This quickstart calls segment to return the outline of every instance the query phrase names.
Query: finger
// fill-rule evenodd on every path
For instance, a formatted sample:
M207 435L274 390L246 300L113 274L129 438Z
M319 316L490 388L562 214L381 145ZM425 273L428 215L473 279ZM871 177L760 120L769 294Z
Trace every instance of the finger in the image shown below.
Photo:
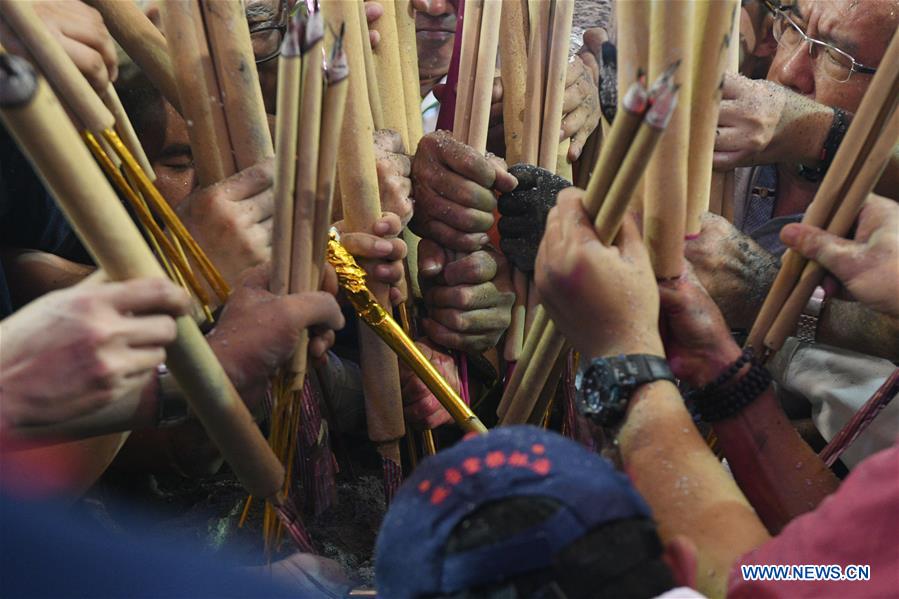
M186 314L190 305L190 298L184 290L165 278L141 278L123 282L109 283L97 288L95 293L101 294L107 298L113 308L122 313L139 314L167 314L173 316L180 316Z
M447 308L440 308L429 311L429 318L445 327L449 330L467 334L491 333L503 330L508 327L511 317L509 312L501 309L494 308L471 310L462 310Z
M174 342L177 336L177 328L175 320L171 316L159 315L145 316L127 317L122 319L121 330L127 344L132 347L153 346L164 346Z
M474 209L486 212L492 212L496 205L496 199L491 189L451 171L442 168L435 176L417 181L415 191L418 202L428 202L434 196L444 199L462 207Z
M238 205L247 210L247 214L250 222L259 223L272 218L274 211L274 192L272 188L268 188L259 194L252 196L240 201Z
M309 344L309 354L317 359L323 357L333 345L336 337L334 331L328 330L311 338Z
M464 335L446 328L441 324L430 318L426 318L422 320L422 327L427 337L437 344L447 348L465 351L485 351L494 346L498 336L497 334L484 335L480 334Z
M451 200L432 189L427 185L422 185L416 190L418 201L419 211L425 218L430 217L455 229L468 233L484 233L492 227L494 220L493 212L496 202L494 196L489 190L477 187L478 191L484 201L474 202L472 196L464 193ZM480 208L470 207L465 204L475 204L486 205L490 208ZM453 201L466 199L465 201Z
M350 254L357 258L366 259L399 260L406 256L406 245L401 239L385 239L371 234L358 232L356 233L346 233L341 236L341 242Z
M283 307L285 315L297 330L317 325L336 330L342 329L344 325L344 318L334 296L320 291L286 295L276 299Z
M402 155L405 151L401 135L397 131L390 129L380 129L375 132L375 142L377 147L382 150L390 153Z
M503 88L502 81L501 77L495 77L493 83L491 99L491 104L501 104L503 97Z
M401 261L396 261L388 264L376 264L369 272L370 276L376 281L389 285L397 285L403 279L404 271L403 266Z
M621 252L621 254L629 258L642 260L647 257L647 252L643 243L641 234L633 218L630 214L626 214L622 220L620 228L614 242Z
M85 6L81 9L92 11L94 13L90 19L66 20L61 25L61 32L67 37L75 40L93 49L103 59L110 81L116 81L118 70L118 59L113 40L105 26L102 17L94 8Z
M494 180L493 189L500 192L506 192L514 190L517 186L518 182L516 178L508 172L507 164L499 157L491 154L487 156L488 162L494 167Z
M721 152L715 151L713 154L713 169L721 171L731 170L743 165L742 160L743 153L739 152Z
M371 0L366 0L364 3L364 8L367 21L370 24L374 22L384 14L384 8L379 2Z
M420 228L422 237L434 240L448 250L460 252L471 252L479 250L491 240L486 233L480 232L469 233L465 231L461 231L435 219L430 219Z
M567 156L568 163L576 162L580 157L586 142L595 129L595 126L592 130L585 128L579 129L571 139L569 150Z
M270 269L271 265L267 262L247 269L241 272L239 286L254 289L268 289L270 281Z
M423 278L429 279L437 276L441 273L446 263L447 259L445 250L437 243L429 239L423 239L419 242L418 251L418 263L419 275Z
M273 182L273 159L268 159L245 169L223 180L216 183L208 188L222 194L227 199L233 201L241 201L258 195L267 190L272 188Z
M110 72L105 62L104 57L93 48L64 35L59 41L65 51L88 81L93 89L101 93L106 90L110 82Z
M119 352L115 359L120 364L111 367L127 376L136 376L144 374L148 371L154 370L166 360L166 353L164 349L160 347L138 347Z
M737 152L745 149L747 142L745 132L735 127L723 126L719 126L716 130L714 149L717 152Z
M373 233L378 236L384 238L397 237L400 233L402 229L402 222L399 216L395 213L387 211L382 213L381 217L373 226Z
M597 54L601 49L602 43L609 41L608 31L601 27L591 28L584 31L583 38L584 46L588 48L592 53Z
M487 160L485 156L470 146L453 139L448 135L442 135L437 142L437 150L434 155L438 161L463 178L473 182L484 188L491 188L496 178L494 168Z
M860 245L855 242L838 237L816 227L799 223L793 223L782 228L780 236L785 245L807 258L815 261L828 270L845 284L858 274L862 257L859 251Z
M493 283L487 282L475 285L437 286L427 290L425 294L425 302L429 308L447 308L459 310L472 310L492 308L496 305L498 291Z
M572 111L566 114L562 121L561 126L560 141L571 137L586 125L591 113L590 109L585 105L581 104Z
M491 255L483 251L479 251L467 255L446 265L443 270L445 280L448 286L467 284L478 284L492 280L497 274L497 263Z

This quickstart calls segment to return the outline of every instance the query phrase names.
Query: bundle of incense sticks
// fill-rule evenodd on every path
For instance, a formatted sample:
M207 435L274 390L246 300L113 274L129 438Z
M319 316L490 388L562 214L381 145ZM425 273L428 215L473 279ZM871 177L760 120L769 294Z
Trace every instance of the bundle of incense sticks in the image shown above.
M641 77L629 87L600 156L600 162L605 168L595 170L583 198L585 208L595 221L598 235L603 243L610 244L614 239L632 197L634 188L645 170L677 104L677 87L673 83L673 69L669 69L653 87L651 107ZM551 376L565 348L565 340L557 331L541 306L537 311L532 328L518 365L506 389L498 409L501 424L525 423L543 415L535 410L547 387L554 391L557 380Z
M196 296L210 318L211 299L203 285L192 271L189 260L193 260L220 302L224 302L229 292L227 284L153 184L155 176L113 88L106 88L102 102L59 43L46 29L29 3L4 1L0 6L3 15L44 72L78 122L84 140L107 175L134 210L167 273ZM165 232L157 221L157 216L167 228Z
M507 96L511 99L510 111L521 109L521 113L512 113L512 127L506 129L507 153L510 146L517 155L507 156L509 163L522 162L537 165L555 174L560 164L564 166L561 176L571 179L571 168L565 159L560 159L560 154L567 154L567 142L560 146L559 135L563 115L562 111L574 4L573 0L553 0L529 3L529 11L519 2L511 2L509 16L503 20L506 28L502 37L504 104ZM537 296L533 289L529 290L526 276L513 270L516 299L513 309L512 320L506 339L504 358L511 363L517 361L521 353L525 335L530 333L530 323L536 313L535 305ZM526 46L522 43L526 34Z
M899 35L894 35L891 43L828 170L812 202L803 216L802 223L824 228L834 234L842 237L847 235L864 201L880 177L881 173L899 138L899 113L896 109L899 102ZM779 350L787 336L792 333L803 309L825 273L818 263L808 261L789 249L783 256L780 269L751 330L746 344L759 352L763 351L768 355Z
M724 217L730 222L734 220L735 170L722 171L713 171L711 181L709 204L709 211ZM727 66L726 72L735 74L739 73L740 61L740 19L735 17L729 39Z
M182 114L187 122L192 152L200 184L206 187L274 154L242 0L178 0L161 5L168 50Z
M365 66L364 48L368 43L360 16L362 3L340 0L329 0L321 4L330 29L337 30L340 23L345 23L344 45L349 67L347 98L337 160L337 171L345 222L349 231L368 231L381 216L381 209L373 142L374 126ZM368 328L362 327L360 331L360 349L368 434L382 456L385 478L385 490L389 500L399 485L402 476L399 441L405 433L397 359L389 347ZM373 291L383 306L389 306L389 289L383 285L373 285Z
M3 54L0 58L0 75L4 89L15 90L18 97L7 95L0 111L4 123L37 171L99 266L114 280L165 276L162 269L111 187L95 164L57 98L24 60ZM282 506L280 490L284 477L284 469L272 452L193 319L187 315L176 320L178 337L167 349L167 364L183 390L195 414L247 490ZM3 3L3 16L9 19L8 5Z

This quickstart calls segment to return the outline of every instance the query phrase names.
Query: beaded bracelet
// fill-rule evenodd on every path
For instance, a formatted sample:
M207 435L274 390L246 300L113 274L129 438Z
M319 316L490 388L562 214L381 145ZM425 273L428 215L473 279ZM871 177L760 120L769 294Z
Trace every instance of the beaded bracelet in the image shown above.
M716 422L733 417L762 394L770 385L772 378L767 369L753 359L752 365L749 371L732 388L718 389L715 393L701 395L694 398L694 405L700 417L707 422Z

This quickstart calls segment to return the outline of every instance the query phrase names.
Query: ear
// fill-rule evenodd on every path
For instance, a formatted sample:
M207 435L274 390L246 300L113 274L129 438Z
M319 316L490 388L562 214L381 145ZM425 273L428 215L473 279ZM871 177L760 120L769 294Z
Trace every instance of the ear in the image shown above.
M665 547L662 558L671 571L676 585L680 587L686 587L695 588L698 564L697 549L691 540L684 536L675 536Z

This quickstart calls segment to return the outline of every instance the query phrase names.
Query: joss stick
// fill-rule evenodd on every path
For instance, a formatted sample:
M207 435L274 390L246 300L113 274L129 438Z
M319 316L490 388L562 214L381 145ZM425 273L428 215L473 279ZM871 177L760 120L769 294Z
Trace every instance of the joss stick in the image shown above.
M368 98L362 52L362 28L357 7L341 0L329 0L323 3L324 14L333 31L340 22L346 23L345 45L349 68L347 97L338 158L338 179L342 190L343 212L349 231L369 231L381 215L373 142L373 123ZM403 417L397 360L390 350L372 331L364 327L360 331L360 347L368 434L382 456L386 474L391 483L395 481L394 473L400 462L398 439L403 437L405 430ZM373 285L373 291L383 306L389 306L389 289L383 285Z
M162 34L133 0L87 0L88 3L99 11L105 24L114 38L171 105L180 113L180 102L165 39Z
M894 35L878 70L865 94L840 146L811 203L803 216L802 223L818 227L826 227L837 203L842 200L874 145L878 134L886 124L888 116L886 111L895 99L897 80L899 76L899 35ZM782 259L780 269L757 316L746 342L747 346L761 352L764 339L804 268L805 262L797 253L787 250Z
M524 116L524 136L522 150L522 161L529 164L537 164L539 157L539 149L544 102L547 52L546 43L549 24L551 2L544 0L529 0L529 36L527 56L526 105Z
M373 50L370 43L369 29L364 8L366 3L355 0L357 7L360 25L361 47L367 84L367 92L375 130L382 130L385 126L385 119L379 91L380 85L376 68Z
M734 195L735 174L734 170L722 171L712 171L709 211L725 217L729 222L733 222L734 214ZM727 50L728 54L728 62L726 71L730 73L738 73L740 58L740 16L741 9L737 8L730 35L730 42Z
M419 80L417 45L415 22L415 18L410 0L396 0L396 17L401 69L403 80L403 97L405 105L407 129L409 136L409 144L406 149L410 155L414 155L419 141L424 136L421 109L421 94Z
M476 68L482 11L484 0L465 0L465 12L462 18L462 35L456 95L455 113L453 121L453 135L455 139L467 143L468 137L468 127L471 116L471 105L475 79L477 74Z
M522 161L524 126L524 117L526 102L527 69L528 17L526 0L507 0L502 9L499 44L500 48L501 74L503 89L503 118L506 153L505 157L508 164L517 164Z
M101 95L101 99L106 107L112 114L115 120L115 129L124 143L151 181L155 181L156 177L153 169L128 116L112 83L110 83Z
M644 72L649 66L650 15L652 4L649 0L615 0L615 6L617 25L617 90L625 90L637 78L639 72Z
M303 79L299 111L301 116L295 153L297 161L294 189L294 203L292 245L290 269L290 293L303 293L318 288L319 280L313 281L313 251L315 208L319 154L319 141L321 121L323 81L321 48L324 33L321 10L310 13L306 26L302 48L302 69ZM301 332L291 365L293 375L291 389L298 392L303 387L307 361L308 329Z
M274 152L245 11L241 0L202 0L201 4L207 33L209 46L215 68L232 150L237 170L242 170L272 156Z
M446 78L445 94L438 113L436 129L441 130L452 131L454 122L457 102L461 57L463 49L462 39L463 41L464 20L466 0L456 0L456 12L457 18L453 44L453 50Z
M702 36L697 36L695 47L693 85L690 114L687 209L685 231L688 236L698 235L700 229L700 215L709 209L712 173L712 162L721 97L722 78L727 64L732 25L736 17L737 2L733 0L706 0L696 4L697 19L696 24L703 32Z
M899 139L899 110L894 110L893 114L851 185L846 195L842 198L826 228L827 232L839 237L847 236L861 209L864 202L879 179ZM808 261L796 284L764 339L765 347L770 351L778 351L788 336L792 334L803 310L814 291L824 278L826 271L821 265L813 261Z
M496 61L499 39L500 18L503 4L502 0L483 0L476 59L476 71L469 110L468 133L466 143L482 154L486 152L492 94L496 70Z
M277 107L275 137L274 206L272 250L272 269L269 289L276 295L286 295L289 291L293 220L293 204L296 167L296 150L298 130L298 113L301 71L300 38L303 28L303 17L300 11L292 17L281 46L278 68Z
M100 267L114 280L164 276L162 269L143 240L140 233L97 166L53 94L23 61L10 57L0 71L6 77L18 77L24 79L15 88L29 93L13 106L2 106L3 122L34 166ZM168 365L190 402L191 408L247 490L258 496L279 500L278 493L284 477L284 472L196 324L188 315L177 319L178 339L167 347Z
M549 54L546 69L545 95L543 109L538 162L539 166L552 172L556 173L559 153L561 123L563 115L563 100L565 88L572 21L575 0L555 0L549 31Z
M673 62L681 61L676 80L681 85L680 94L682 108L674 113L666 135L646 170L643 221L643 233L656 276L661 279L679 276L683 270L684 229L687 206L687 170L689 153L692 58L693 23L693 2L654 2L652 6L650 44L650 77L655 77Z
M383 127L398 132L403 142L404 150L408 152L409 142L406 107L403 95L405 91L400 55L395 3L391 1L381 3L385 13L372 24L372 29L380 33L380 41L373 51L375 68L377 75L377 82L383 113Z
M200 185L206 187L235 173L236 169L215 73L205 36L201 12L196 0L169 0L161 6L162 15L173 72L178 87L182 114L188 124L188 132L195 168Z
M333 207L334 189L339 146L348 86L348 68L346 54L343 49L344 28L334 43L326 72L326 87L322 104L319 158L318 166L313 249L313 266L321 274L324 262Z

